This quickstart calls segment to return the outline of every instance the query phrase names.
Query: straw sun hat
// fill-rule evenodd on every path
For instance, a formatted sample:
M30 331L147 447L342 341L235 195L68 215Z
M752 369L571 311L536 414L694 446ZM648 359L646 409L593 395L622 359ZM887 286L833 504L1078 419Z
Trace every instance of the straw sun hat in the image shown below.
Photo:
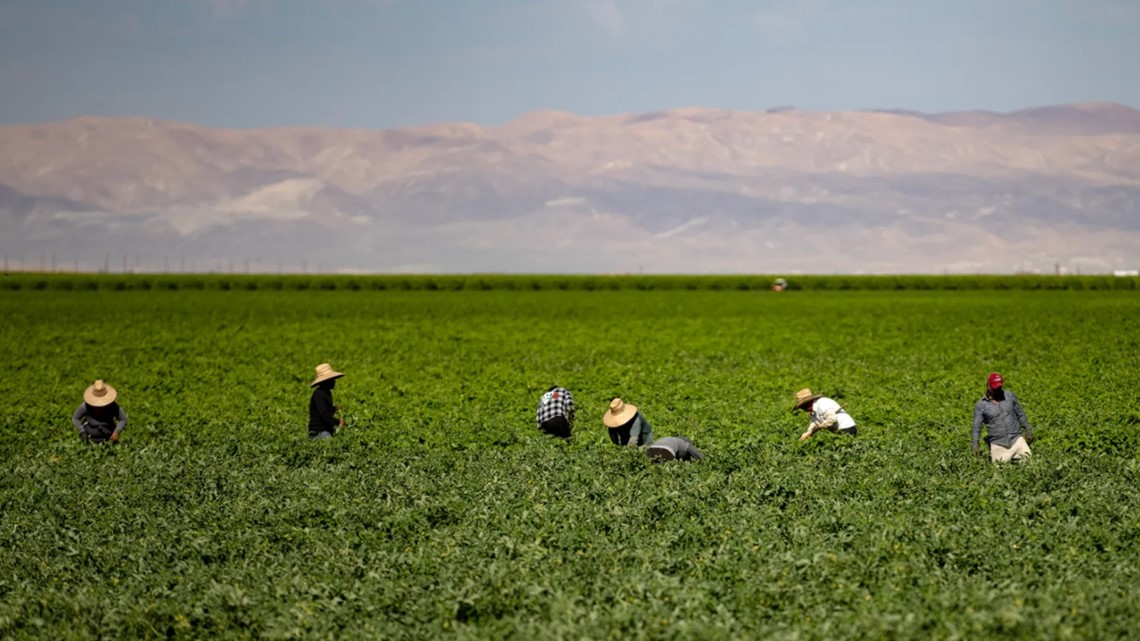
M603 416L603 422L606 427L611 428L616 428L621 426L632 419L637 414L638 410L636 406L626 403L619 398L614 398L611 402L609 408Z
M808 403L823 397L823 394L813 394L810 388L805 388L798 391L795 396L796 402L792 409L792 411L799 409Z
M343 373L334 371L329 363L322 363L315 368L316 376L310 387L314 387L325 381L338 378L344 376Z
M91 407L103 407L109 405L115 401L117 397L117 392L113 387L106 385L102 379L96 381L85 390L83 397L86 404Z

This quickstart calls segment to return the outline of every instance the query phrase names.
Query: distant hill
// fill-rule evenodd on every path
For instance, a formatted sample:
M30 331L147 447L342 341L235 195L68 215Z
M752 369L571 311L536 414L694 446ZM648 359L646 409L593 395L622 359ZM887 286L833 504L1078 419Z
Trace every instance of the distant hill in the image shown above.
M94 267L123 254L140 255L143 268L177 256L206 266L250 259L259 269L298 269L302 264L374 271L531 271L1000 272L1052 268L1056 262L1098 271L1140 264L1140 111L1116 104L1089 103L1028 109L1011 113L813 112L784 107L757 113L697 108L596 117L537 111L496 128L454 123L381 131L294 128L226 130L140 118L82 118L61 122L0 128L0 251L14 259L52 252Z

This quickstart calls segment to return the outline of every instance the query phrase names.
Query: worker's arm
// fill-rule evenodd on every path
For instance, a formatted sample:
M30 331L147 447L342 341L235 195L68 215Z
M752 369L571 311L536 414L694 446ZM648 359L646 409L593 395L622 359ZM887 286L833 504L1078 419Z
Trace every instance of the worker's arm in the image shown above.
M980 401L975 407L972 431L971 447L972 451L975 455L979 455L979 442L981 430L983 423L983 405L984 401Z
M86 403L80 403L79 405L73 414L72 419L73 425L81 435L84 434L84 429L83 420L87 413Z

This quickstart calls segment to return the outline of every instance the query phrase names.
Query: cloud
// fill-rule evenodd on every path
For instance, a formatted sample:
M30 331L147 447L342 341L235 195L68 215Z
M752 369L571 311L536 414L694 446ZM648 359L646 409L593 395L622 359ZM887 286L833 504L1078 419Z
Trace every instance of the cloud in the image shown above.
M625 35L628 29L624 13L616 0L586 0L584 8L589 18L596 24L611 35L617 37Z
M791 35L801 30L810 23L827 13L828 8L825 0L781 0L756 11L752 15L752 22L761 33L769 37L777 37Z
M666 35L674 32L707 5L710 0L574 0L578 7L596 27L613 37L642 36L650 37Z

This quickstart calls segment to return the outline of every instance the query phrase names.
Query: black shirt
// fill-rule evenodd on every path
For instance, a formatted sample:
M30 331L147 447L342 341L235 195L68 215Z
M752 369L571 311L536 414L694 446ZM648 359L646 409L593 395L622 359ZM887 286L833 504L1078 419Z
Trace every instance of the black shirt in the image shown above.
M331 389L319 387L313 391L310 401L309 410L310 415L309 432L315 434L322 432L334 433L339 422L334 416L334 409Z

